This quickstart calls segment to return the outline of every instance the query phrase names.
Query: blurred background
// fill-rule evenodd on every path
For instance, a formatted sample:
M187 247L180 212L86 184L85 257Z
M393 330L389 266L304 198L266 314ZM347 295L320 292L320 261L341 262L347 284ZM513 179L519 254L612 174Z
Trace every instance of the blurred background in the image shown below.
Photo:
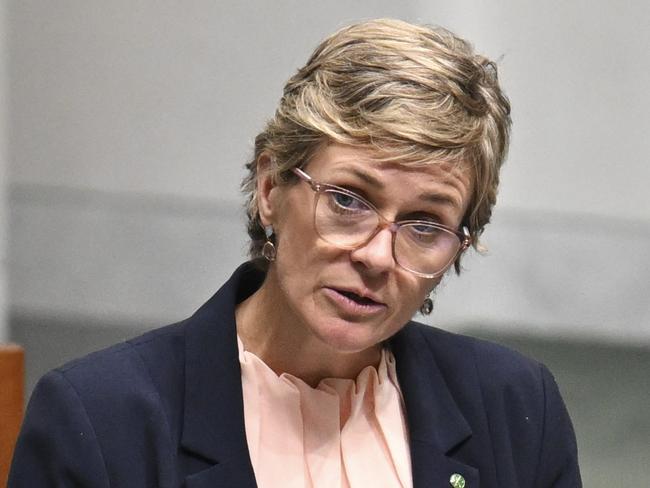
M646 486L650 477L650 96L650 4L646 2L526 1L266 1L40 0L0 0L0 341L14 341L26 347L27 393L41 374L71 358L187 316L203 303L245 257L244 219L239 187L245 161L252 155L252 140L272 113L284 83L325 35L352 21L384 16L442 25L471 40L480 52L499 60L501 80L513 104L513 140L494 217L484 236L488 254L466 258L462 277L449 276L438 290L430 322L445 329L482 336L511 346L546 363L554 373L571 411L578 437L585 487Z

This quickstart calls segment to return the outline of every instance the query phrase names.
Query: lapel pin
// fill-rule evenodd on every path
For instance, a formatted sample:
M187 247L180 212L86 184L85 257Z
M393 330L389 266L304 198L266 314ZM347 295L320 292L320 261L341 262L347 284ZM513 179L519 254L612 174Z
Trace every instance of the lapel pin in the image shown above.
M466 484L465 480L463 476L457 473L453 473L455 474L452 474L449 481L451 486L454 488L465 488Z

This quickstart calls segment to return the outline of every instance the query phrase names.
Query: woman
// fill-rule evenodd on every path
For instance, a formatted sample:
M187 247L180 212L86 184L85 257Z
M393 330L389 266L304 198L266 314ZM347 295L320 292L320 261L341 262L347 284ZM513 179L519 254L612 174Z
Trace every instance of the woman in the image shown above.
M473 52L468 43L448 32L391 20L376 20L346 27L325 40L287 85L274 118L256 140L254 157L243 185L247 197L252 261L241 266L215 296L189 319L70 363L46 375L34 391L17 445L9 487L72 486L313 487L580 487L574 432L551 373L542 366L500 346L449 333L409 321L416 312L431 313L430 293L452 266L460 273L460 257L469 246L479 247L479 237L490 218L508 140L510 107L499 87L494 64Z

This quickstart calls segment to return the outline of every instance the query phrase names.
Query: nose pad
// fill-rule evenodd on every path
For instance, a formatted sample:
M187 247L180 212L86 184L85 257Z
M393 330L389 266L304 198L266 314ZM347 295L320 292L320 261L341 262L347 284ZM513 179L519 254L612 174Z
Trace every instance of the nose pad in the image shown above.
M351 251L351 256L352 260L363 264L367 269L378 272L383 272L393 267L395 263L393 253L393 233L390 228L383 228L378 231L368 242Z

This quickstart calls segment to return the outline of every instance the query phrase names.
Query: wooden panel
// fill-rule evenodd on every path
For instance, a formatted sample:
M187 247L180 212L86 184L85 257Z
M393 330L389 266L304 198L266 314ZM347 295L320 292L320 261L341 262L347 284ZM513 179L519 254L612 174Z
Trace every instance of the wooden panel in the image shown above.
M24 350L18 345L0 345L0 486L5 486L15 443L23 417L24 379Z

